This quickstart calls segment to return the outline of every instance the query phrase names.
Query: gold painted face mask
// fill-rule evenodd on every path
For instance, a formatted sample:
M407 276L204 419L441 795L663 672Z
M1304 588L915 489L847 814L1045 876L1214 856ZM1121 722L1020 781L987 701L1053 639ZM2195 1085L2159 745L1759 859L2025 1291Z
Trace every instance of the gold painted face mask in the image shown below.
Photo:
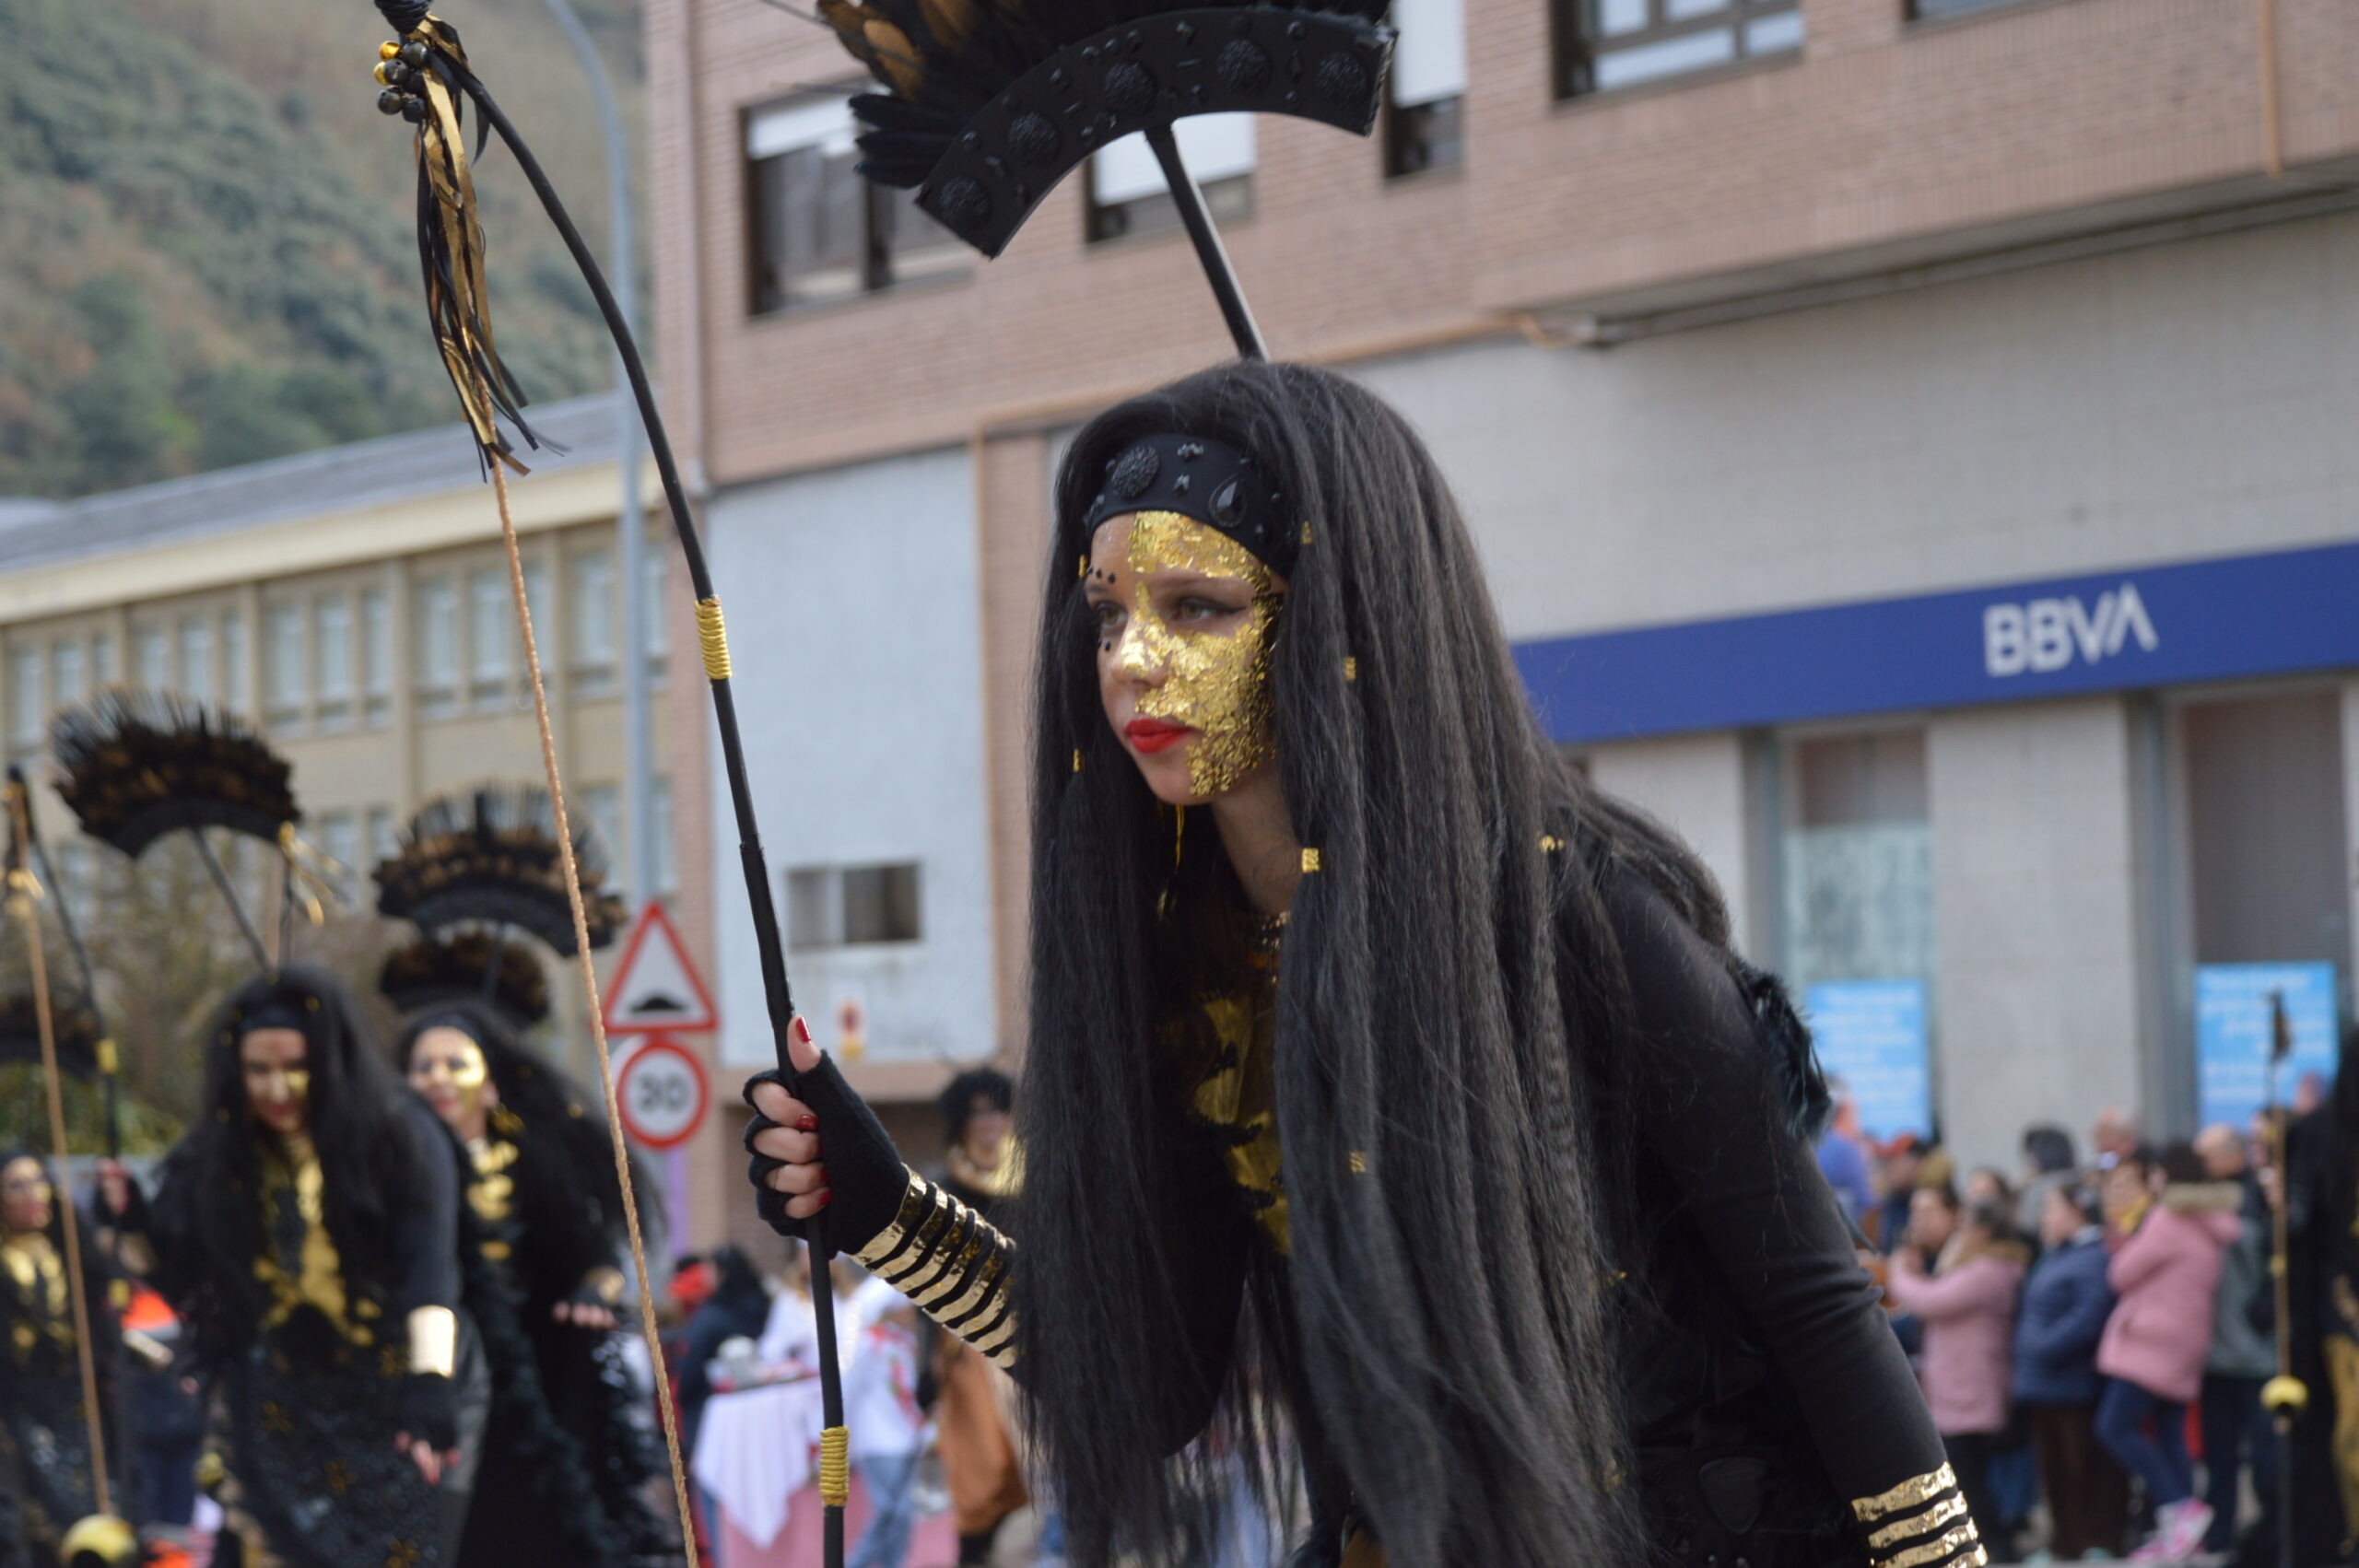
M1229 535L1176 512L1144 511L1133 517L1127 554L1133 581L1131 612L1114 651L1124 674L1144 679L1162 670L1163 683L1142 695L1136 710L1141 717L1186 726L1200 732L1189 757L1190 787L1202 796L1224 794L1276 755L1271 661L1281 603L1268 567ZM1242 580L1251 586L1252 603L1242 623L1226 635L1173 625L1154 606L1147 583L1151 575L1183 570L1216 579Z
M457 1108L462 1118L471 1118L481 1107L488 1078L487 1062L478 1044L460 1035L455 1044L442 1048L425 1048L411 1075L414 1084L424 1091L439 1076L444 1077L457 1094Z

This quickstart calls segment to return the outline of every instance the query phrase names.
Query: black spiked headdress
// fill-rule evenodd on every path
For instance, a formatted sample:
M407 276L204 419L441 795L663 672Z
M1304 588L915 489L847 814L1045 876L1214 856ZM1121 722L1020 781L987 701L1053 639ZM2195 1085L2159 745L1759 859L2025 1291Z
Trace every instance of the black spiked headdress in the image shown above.
M546 975L531 947L522 942L499 942L491 931L458 930L426 934L389 954L380 970L379 989L405 1015L452 1003L488 1004L518 1031L528 1030L549 1016L550 995Z
M870 128L861 139L864 173L882 184L920 188L920 205L983 253L996 256L1049 189L1093 151L1127 134L1154 130L1195 113L1256 111L1307 117L1365 135L1373 126L1393 34L1381 24L1388 0L1335 0L1332 5L1174 5L1156 0L819 0L819 9L847 47L890 92L855 97L852 107Z
M375 867L380 914L411 921L431 936L457 925L512 926L537 937L563 957L578 954L553 806L546 790L536 786L487 785L429 802L401 831L398 853ZM604 887L609 866L604 848L586 822L572 821L573 850L593 950L606 945L628 915L623 899ZM488 967L489 948L476 972L478 987Z
M61 796L88 833L136 858L159 837L173 830L220 827L278 844L283 830L300 821L288 763L238 717L175 694L111 687L55 717L51 727Z

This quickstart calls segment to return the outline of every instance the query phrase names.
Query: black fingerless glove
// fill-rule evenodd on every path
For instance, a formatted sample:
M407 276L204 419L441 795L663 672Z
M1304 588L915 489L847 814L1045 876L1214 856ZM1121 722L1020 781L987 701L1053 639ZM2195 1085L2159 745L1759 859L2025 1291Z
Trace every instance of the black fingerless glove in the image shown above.
M910 1182L907 1170L888 1133L868 1106L846 1083L831 1058L823 1056L817 1067L792 1079L774 1069L749 1079L743 1095L750 1107L755 1084L776 1082L809 1107L816 1119L830 1201L823 1211L827 1242L836 1252L854 1254L892 1223ZM808 1240L804 1221L787 1216L788 1196L769 1187L765 1178L783 1163L751 1152L755 1137L780 1125L756 1110L744 1137L749 1154L748 1180L757 1188L757 1215L780 1235Z
M453 1378L437 1374L406 1374L401 1392L401 1427L413 1441L424 1441L438 1453L449 1452L458 1446L458 1393Z

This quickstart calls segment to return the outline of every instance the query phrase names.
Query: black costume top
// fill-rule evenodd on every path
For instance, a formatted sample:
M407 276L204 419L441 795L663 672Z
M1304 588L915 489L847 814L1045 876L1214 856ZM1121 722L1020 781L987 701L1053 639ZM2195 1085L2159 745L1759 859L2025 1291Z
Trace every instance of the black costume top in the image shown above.
M221 1261L205 1256L186 1144L167 1158L155 1202L135 1205L128 1225L146 1232L158 1258L155 1284L194 1325L204 1354L217 1369L211 1445L222 1469L220 1494L233 1528L292 1568L344 1568L361 1562L428 1568L440 1562L446 1522L439 1497L392 1439L404 1426L401 1389L409 1369L406 1318L417 1307L460 1307L456 1173L451 1161L434 1156L446 1136L421 1101L407 1108L420 1156L413 1165L414 1188L393 1211L393 1283L381 1293L358 1289L346 1279L325 1218L323 1170L307 1141L265 1141L262 1192L264 1248L250 1266L264 1293L263 1312L252 1321L232 1316L209 1281Z
M563 1166L557 1141L496 1112L492 1131L465 1150L468 1298L483 1333L491 1374L492 1399L476 1489L456 1558L458 1568L634 1568L679 1561L678 1537L659 1519L641 1494L658 1464L634 1413L640 1404L615 1334L557 1320L559 1304L618 1305L624 1281L603 1248L604 1229L581 1181L613 1186L611 1167L578 1173Z
M1775 980L1723 958L1649 891L1625 883L1608 896L1637 1007L1640 1053L1602 1087L1601 1112L1635 1120L1634 1170L1602 1175L1634 1184L1624 1273L1614 1283L1625 1345L1626 1420L1655 1558L1708 1568L1872 1562L1879 1568L1977 1568L1988 1561L1913 1377L1811 1148L1825 1094L1802 1026ZM1287 1218L1270 1085L1277 970L1272 945L1248 938L1215 966L1225 971L1162 1028L1173 1112L1196 1125L1205 1179L1236 1191L1240 1201L1162 1218L1197 1299L1189 1303L1199 1357L1216 1373L1231 1352L1248 1246L1285 1249ZM857 1253L861 1261L1003 1365L1015 1366L1016 1338L1007 1288L1015 1245L945 1189L912 1174L896 1220ZM1297 1396L1295 1415L1317 1504L1321 1489L1316 1413Z

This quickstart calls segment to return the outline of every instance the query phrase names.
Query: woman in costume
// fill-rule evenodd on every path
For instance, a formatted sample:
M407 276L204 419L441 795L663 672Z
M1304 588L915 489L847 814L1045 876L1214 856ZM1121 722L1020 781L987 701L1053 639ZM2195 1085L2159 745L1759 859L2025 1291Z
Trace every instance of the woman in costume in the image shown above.
M394 1078L358 1023L346 992L325 974L292 967L259 975L230 996L207 1030L205 1110L164 1164L159 1192L147 1203L111 1167L109 1202L148 1237L158 1258L156 1282L189 1321L214 1386L213 1442L231 1540L247 1568L429 1568L445 1562L465 1499L462 1427L480 1421L480 1358L459 1316L458 1183L446 1133Z
M479 1002L440 1000L417 1012L404 1031L398 1055L411 1083L466 1149L469 1164L465 1192L479 1258L498 1281L506 1307L501 1323L483 1312L495 1391L475 1492L493 1504L471 1511L457 1562L491 1568L664 1562L677 1560L676 1534L657 1518L642 1493L657 1465L633 1414L639 1398L613 1333L625 1281L614 1262L623 1246L623 1205L605 1124L557 1071L519 1041L507 1022ZM513 1376L502 1340L511 1330L522 1337L515 1360L530 1363L529 1380Z
M1007 1425L999 1374L975 1348L954 1338L921 1335L932 1351L941 1460L957 1522L961 1565L988 1563L1000 1527L1029 1500L1014 1437ZM1005 1206L1015 1200L1021 1187L1021 1165L1012 1130L1013 1083L1004 1073L984 1066L957 1074L938 1097L944 1137L942 1188L981 1217L1006 1223Z
M1659 1562L1709 1568L1966 1568L1986 1559L1936 1433L1810 1151L1827 1101L1807 1039L1777 983L1734 957L1721 900L1691 851L1567 767L1534 722L1459 511L1420 441L1390 407L1326 371L1244 361L1122 404L1080 433L1060 475L1039 672L1022 1249L940 1187L907 1172L877 1123L794 1024L795 1094L770 1073L754 1081L748 1141L764 1217L791 1234L824 1210L828 1237L1017 1375L1081 1564L1178 1559L1192 1473L1283 1427L1297 1441L1313 1527L1297 1562L1516 1568Z
M89 1293L102 1377L114 1364L119 1331L107 1303L102 1256L88 1226L58 1198L41 1157L22 1149L0 1152L0 1568L25 1568L55 1562L65 1534L95 1511L90 1443L63 1236L65 1223L80 1225L80 1256L95 1287Z

